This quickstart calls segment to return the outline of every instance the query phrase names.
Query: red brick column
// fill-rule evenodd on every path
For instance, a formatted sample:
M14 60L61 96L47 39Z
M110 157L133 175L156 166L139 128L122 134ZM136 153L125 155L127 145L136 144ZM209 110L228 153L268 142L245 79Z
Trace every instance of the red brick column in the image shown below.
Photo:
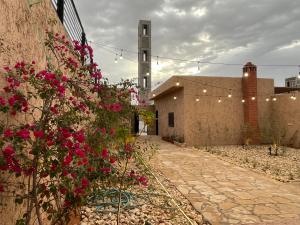
M244 124L246 129L247 127L247 134L250 140L251 145L252 144L257 144L260 142L260 138L258 120L258 116L257 93L257 69L255 65L250 62L248 62L243 68L242 88L243 90L243 97L245 101L244 106Z

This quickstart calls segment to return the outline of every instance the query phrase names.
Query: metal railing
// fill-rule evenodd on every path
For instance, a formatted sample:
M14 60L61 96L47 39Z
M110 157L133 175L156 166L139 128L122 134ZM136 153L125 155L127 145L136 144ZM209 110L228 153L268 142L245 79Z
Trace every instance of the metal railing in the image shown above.
M77 10L73 0L51 0L59 18L65 27L69 35L72 40L75 40L82 44L87 44L87 41L85 32L83 27Z

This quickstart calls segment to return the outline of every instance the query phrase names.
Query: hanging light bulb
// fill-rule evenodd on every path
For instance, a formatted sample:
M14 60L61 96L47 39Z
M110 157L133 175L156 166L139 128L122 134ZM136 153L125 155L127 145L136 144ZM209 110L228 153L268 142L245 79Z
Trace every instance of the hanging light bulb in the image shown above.
M272 101L277 101L277 99L278 98L274 97L273 96Z
M269 102L271 100L268 98L266 98L266 101Z
M175 96L172 98L175 100L178 98Z
M118 61L117 54L116 54L114 62L117 63L118 63Z
M148 72L147 71L146 76L149 76L151 74Z
M232 96L231 89L229 95L228 93L228 98L231 98Z
M201 100L198 98L196 98L196 102L199 102Z
M251 97L251 100L254 101L256 99L253 95L253 97Z
M207 93L207 89L203 89L203 93Z
M248 77L249 76L248 72L245 72L244 75L244 77Z
M176 82L176 86L179 86L181 84L178 82Z
M219 96L218 103L221 103L222 101L220 97Z
M154 97L157 95L155 94L151 95Z
M290 97L292 100L296 100L296 97L294 93L293 93L291 97Z
M120 58L122 61L123 57L123 49L121 49Z
M244 103L245 103L245 99L242 99L241 102Z

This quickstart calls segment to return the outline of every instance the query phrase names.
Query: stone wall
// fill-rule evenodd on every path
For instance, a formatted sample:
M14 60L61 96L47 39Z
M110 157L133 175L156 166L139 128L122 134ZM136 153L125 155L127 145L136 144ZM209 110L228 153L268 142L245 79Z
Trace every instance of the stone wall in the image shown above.
M42 0L38 3L30 7L28 0L0 0L0 75L3 67L8 65L13 66L18 61L24 60L30 62L34 59L37 63L38 68L43 68L46 64L46 58L47 52L44 46L45 34L45 30L47 29L68 36L63 26L58 18L50 0ZM10 225L15 224L17 218L23 215L24 211L24 208L14 205L14 198L10 197L1 198L1 204L5 204L0 207L1 225ZM0 87L2 92L3 83L2 76L0 76Z

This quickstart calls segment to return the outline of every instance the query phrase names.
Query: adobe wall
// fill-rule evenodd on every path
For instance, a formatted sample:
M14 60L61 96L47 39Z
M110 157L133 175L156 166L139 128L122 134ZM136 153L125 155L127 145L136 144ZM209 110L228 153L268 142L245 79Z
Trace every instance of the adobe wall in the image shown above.
M182 82L184 83L185 89L185 121L185 140L188 145L213 145L241 143L241 127L244 121L243 114L243 106L241 101L242 97L241 80L240 78L210 77L184 77ZM229 89L232 89L232 98L223 97L229 94ZM228 91L225 90L217 87L221 87L228 88ZM218 103L219 96L223 96L220 98L222 103ZM207 93L203 93L204 88L207 89ZM199 101L195 100L199 97Z
M187 145L217 145L242 144L242 130L244 123L243 103L241 101L243 97L242 91L241 78L217 77L200 77L191 78L185 78L192 81L185 80L185 116L185 134ZM267 114L269 110L269 106L265 101L265 96L273 95L273 80L269 79L257 79L257 93L258 114L259 126L262 121L263 115ZM231 88L232 98L221 97L222 102L218 104L218 96L227 96L230 91ZM204 87L208 90L205 95L202 91ZM199 95L199 101L196 103L196 96Z
M271 109L272 108L273 115L272 119L274 122L275 129L278 127L282 132L282 144L298 148L300 148L300 92L295 92L296 100L291 100L291 94L285 93L287 94L280 94L276 95L277 101L272 103Z
M30 8L28 0L0 0L0 75L3 67L9 65L13 66L18 61L24 60L30 62L35 59L39 68L43 68L46 64L46 48L44 47L45 33L46 28L67 36L65 29L59 20L50 0L43 0L31 7ZM19 206L15 206L13 197L3 198L1 196L1 202L5 207L0 206L1 225L10 225L15 224L17 218L23 215L22 208ZM2 91L3 83L2 76L0 76L0 93Z
M155 101L155 108L158 112L158 116L159 130L158 129L159 136L164 137L168 136L168 137L172 136L183 137L184 135L184 90L182 89L178 89L180 90L176 91L164 96L157 101ZM174 127L169 127L168 124L168 113L170 112L174 112ZM176 96L177 100L173 100L174 96Z

